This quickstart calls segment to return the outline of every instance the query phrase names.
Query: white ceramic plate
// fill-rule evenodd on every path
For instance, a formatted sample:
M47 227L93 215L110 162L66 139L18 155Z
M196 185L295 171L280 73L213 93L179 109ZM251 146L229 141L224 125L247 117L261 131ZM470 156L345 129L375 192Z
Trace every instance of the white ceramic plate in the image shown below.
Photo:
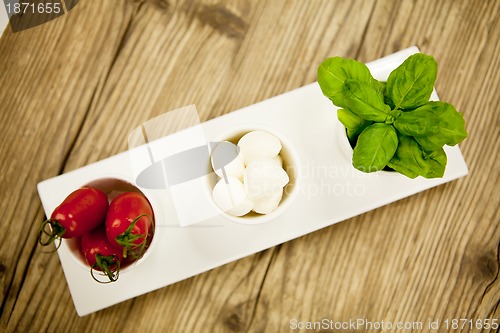
M185 227L180 227L169 190L144 190L151 200L155 210L157 226L154 241L146 257L137 265L123 272L116 283L99 284L92 280L88 271L73 255L68 242L63 242L58 253L77 312L82 316L134 297L168 285L352 217L419 192L466 175L469 171L458 147L446 147L448 163L445 175L440 179L424 179L420 177L413 180L399 174L383 172L372 174L364 174L351 167L351 156L339 132L343 130L336 117L335 107L323 96L317 82L250 106L204 123L203 128L209 141L232 128L258 124L274 129L286 137L298 154L300 163L300 185L293 204L274 220L256 225L247 225L235 223L219 215L203 222ZM94 179L105 177L116 177L133 180L128 151L40 183L37 188L47 217L70 192ZM373 62L367 65L377 79L384 79L411 54L418 52L417 47L412 47ZM166 140L175 140L177 134L173 134Z

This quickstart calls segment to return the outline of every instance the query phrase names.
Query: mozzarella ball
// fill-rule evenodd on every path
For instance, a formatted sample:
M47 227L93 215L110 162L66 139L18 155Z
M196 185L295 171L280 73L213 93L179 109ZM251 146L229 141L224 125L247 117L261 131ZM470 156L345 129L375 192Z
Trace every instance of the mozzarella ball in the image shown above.
M282 147L280 140L273 135L264 131L259 130L255 131L252 131L246 134L239 140L238 145L240 147L243 158L244 164L248 165L254 160L265 158L272 158L276 157L279 153Z
M214 171L219 177L223 177L223 168L227 176L231 176L241 180L243 179L244 167L243 159L240 153L240 149L236 145L232 143L227 141L223 141L218 144L213 150L211 156L211 161L212 167Z
M274 160L281 168L283 165L283 160L281 156L279 155L277 155L277 156L273 158L273 162Z
M283 189L283 188L289 181L289 177L285 170L272 159L268 158L269 159L261 159L253 161L246 167L244 175L244 181L245 189L250 200L255 201L259 200L265 197L269 197L274 195Z
M280 190L273 194L254 201L253 211L260 214L268 214L274 211L279 205L283 196L284 191L282 187Z
M218 181L213 190L213 199L220 209L229 214L235 216L242 216L250 212L253 207L253 203L248 198L243 183L235 177L228 176L227 179L228 183L227 184L223 178Z

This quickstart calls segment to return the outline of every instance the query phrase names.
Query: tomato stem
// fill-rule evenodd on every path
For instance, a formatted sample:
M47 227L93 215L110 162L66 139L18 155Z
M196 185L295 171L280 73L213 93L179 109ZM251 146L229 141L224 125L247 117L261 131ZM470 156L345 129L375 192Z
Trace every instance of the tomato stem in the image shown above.
M124 232L116 237L115 239L118 244L123 247L123 258L126 258L129 252L135 260L142 257L146 243L148 232L145 234L136 234L132 233L132 230L141 218L146 217L150 219L153 226L153 221L151 217L146 214L142 214L135 218L133 221ZM139 243L134 243L139 239L143 240ZM137 249L140 251L132 251L132 249L137 250Z
M117 255L104 256L100 254L95 254L96 263L90 269L91 275L94 280L100 283L108 283L117 281L119 275L120 265L120 261ZM103 274L109 278L109 281L104 282L96 278L94 274L94 270L97 270L98 267L103 273Z
M66 230L57 220L53 219L47 219L41 223L38 235L39 244L42 246L48 246L56 240L58 240L58 244L56 246L56 250L58 249L61 243L61 239L64 234ZM44 236L47 238L44 240ZM47 230L47 225L49 227Z

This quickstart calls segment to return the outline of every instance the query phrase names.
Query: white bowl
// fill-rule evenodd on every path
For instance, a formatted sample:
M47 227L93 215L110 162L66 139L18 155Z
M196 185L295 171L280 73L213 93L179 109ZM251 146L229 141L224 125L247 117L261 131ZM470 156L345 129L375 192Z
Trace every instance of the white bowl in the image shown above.
M263 125L247 125L233 128L220 135L216 140L216 142L228 141L237 144L238 140L246 134L252 131L261 130L269 133L281 140L282 148L279 154L283 161L283 167L289 177L289 182L284 188L283 196L277 208L269 214L259 214L252 211L244 216L237 217L224 212L213 200L212 191L219 178L215 175L209 179L208 184L209 197L212 198L212 202L221 215L233 222L250 225L259 224L271 221L283 213L289 206L298 193L299 171L300 161L297 153L290 141L280 133L273 129Z
M155 225L160 213L159 204L148 194L146 190L141 190L130 181L124 177L119 178L114 175L104 175L101 177L90 179L81 185L81 187L88 186L99 189L107 195L109 202L119 195L125 192L135 192L142 193L148 200L151 205L153 212L153 225ZM90 271L90 267L83 256L80 250L80 243L81 237L78 238L64 239L63 238L61 246L65 246L69 251L71 258L83 269ZM120 269L119 275L125 274L135 268L147 258L157 243L156 233L154 233L148 247L142 257L132 262L127 264Z

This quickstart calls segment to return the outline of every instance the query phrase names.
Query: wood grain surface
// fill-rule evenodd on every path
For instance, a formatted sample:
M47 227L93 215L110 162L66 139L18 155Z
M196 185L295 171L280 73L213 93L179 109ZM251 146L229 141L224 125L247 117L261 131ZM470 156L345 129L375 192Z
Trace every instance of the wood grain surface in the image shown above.
M334 329L292 330L290 320L317 321L325 318L341 322L361 318L374 322L425 322L424 329L361 329L357 332L488 332L496 330L471 328L431 330L426 325L429 320L462 319L500 319L499 105L500 101L500 2L496 0L372 0L225 0L82 0L70 13L43 25L13 34L8 27L0 40L0 202L2 214L0 240L0 331L13 332L102 332L334 332ZM471 172L468 176L145 295L82 318L77 316L56 253L46 253L37 245L36 234L44 215L36 189L36 183L126 150L128 133L144 120L185 105L196 104L204 121L315 81L317 67L325 57L339 55L367 62L413 45L434 56L440 66L436 86L440 98L451 103L465 115L469 137L460 146Z

